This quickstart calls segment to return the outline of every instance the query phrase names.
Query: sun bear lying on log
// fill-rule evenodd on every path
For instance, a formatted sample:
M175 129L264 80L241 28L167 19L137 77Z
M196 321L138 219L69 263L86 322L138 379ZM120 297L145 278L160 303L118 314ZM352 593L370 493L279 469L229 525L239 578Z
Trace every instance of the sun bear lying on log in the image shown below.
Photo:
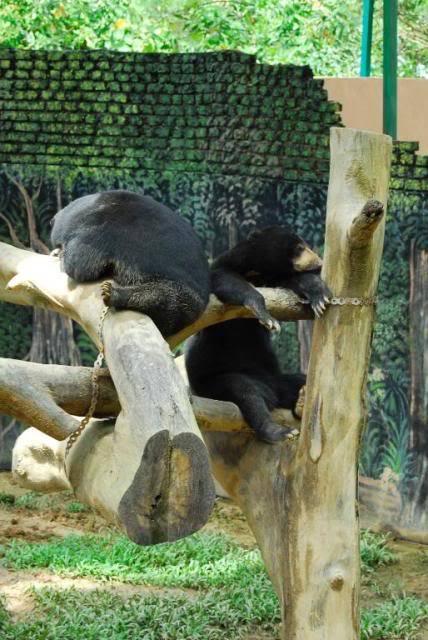
M214 399L234 402L240 409L246 421L255 431L259 439L269 443L274 443L294 435L294 430L282 427L273 420L270 413L274 408L285 408L294 411L301 389L305 383L305 376L301 374L283 374L272 346L269 331L279 327L278 323L267 311L264 298L252 285L289 288L309 301L317 316L323 312L332 294L320 277L321 260L308 246L305 242L288 227L273 226L254 233L215 260L211 270L211 284L213 293L224 303L242 305L252 310L257 320L248 319L232 320L208 327L189 340L186 350L186 366L190 384L195 394Z
M53 217L51 240L61 258L63 270L72 278L81 283L107 279L113 280L103 284L103 297L106 305L119 309L131 309L146 314L153 320L164 337L169 337L195 321L203 312L209 300L209 267L201 242L190 224L180 215L150 197L122 190L103 192L82 197L72 202Z

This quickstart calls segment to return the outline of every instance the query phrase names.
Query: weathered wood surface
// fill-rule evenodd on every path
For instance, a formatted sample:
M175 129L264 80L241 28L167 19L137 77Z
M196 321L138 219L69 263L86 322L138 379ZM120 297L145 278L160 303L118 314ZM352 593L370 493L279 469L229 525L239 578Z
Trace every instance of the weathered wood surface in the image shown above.
M116 419L112 441L106 451L103 441L98 443L99 460L96 464L84 466L76 463L68 471L68 476L78 498L95 506L110 520L119 525L135 541L144 544L176 539L199 529L208 518L215 496L208 455L190 405L187 390L174 364L170 350L150 318L133 312L109 311L104 323L103 337L106 361L116 389L121 409ZM21 304L29 304L53 309L78 321L99 346L98 326L103 306L99 283L79 286L61 272L58 258L33 253L1 243L0 248L0 299ZM41 398L36 395L34 403L23 385L20 406L16 403L17 413L21 419L31 406L43 414L38 416L39 422L46 416L45 428L54 437L67 437L78 423L47 396L44 406L40 407ZM3 361L0 377L7 378L8 364Z
M358 450L365 418L365 386L375 310L373 306L341 306L329 308L323 317L315 320L304 413L298 443L269 447L243 435L205 434L216 477L242 508L255 534L281 603L284 638L298 640L356 640L359 636L359 569L357 487ZM335 296L370 297L376 294L384 232L384 218L375 204L365 206L373 198L386 206L392 140L387 136L334 127L331 131L331 169L327 211L327 224L323 276Z
M14 448L13 471L20 484L34 490L50 492L61 490L65 487L71 487L69 478L75 482L75 491L84 481L85 473L79 470L99 463L99 453L97 447L92 445L105 438L107 451L114 445L113 432L114 419L120 414L121 408L117 392L108 371L102 370L99 380L99 395L93 419L87 427L87 435L76 441L68 465L68 477L65 473L65 442L54 436L62 417L58 418L58 412L66 412L67 417L78 422L77 416L85 416L90 404L92 393L91 381L92 369L87 367L75 367L60 365L47 365L0 358L0 411L32 425L18 439ZM254 434L243 418L237 406L229 402L222 402L190 395L191 408L201 430L206 431ZM293 417L291 411L278 409L271 412L276 420L285 426L299 427L300 421ZM174 361L186 387L188 384L183 355ZM91 446L82 446L86 439L91 441ZM108 513L104 512L107 518L111 519Z

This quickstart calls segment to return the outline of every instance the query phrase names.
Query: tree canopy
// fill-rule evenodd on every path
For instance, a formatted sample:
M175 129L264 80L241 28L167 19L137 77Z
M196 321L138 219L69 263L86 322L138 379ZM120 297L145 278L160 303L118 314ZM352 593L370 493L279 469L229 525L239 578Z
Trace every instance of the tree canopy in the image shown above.
M317 75L353 76L358 74L361 42L361 24L362 0L302 0L155 0L84 0L16 0L10 3L0 3L0 46L39 49L78 49L91 48L143 52L180 52L236 49L255 54L260 62L309 64ZM428 77L428 5L426 0L399 0L399 76ZM372 61L373 75L382 75L382 9L379 1L375 6Z

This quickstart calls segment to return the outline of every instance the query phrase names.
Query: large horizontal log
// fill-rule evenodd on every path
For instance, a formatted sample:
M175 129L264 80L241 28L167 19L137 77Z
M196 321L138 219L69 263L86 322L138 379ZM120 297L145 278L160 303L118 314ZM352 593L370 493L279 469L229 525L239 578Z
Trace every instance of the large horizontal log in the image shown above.
M93 283L78 285L60 270L60 260L56 257L37 254L8 245L0 242L0 300L17 304L43 307L71 317L82 325L99 348L100 346L96 323L94 327L94 315L98 321L104 307L100 294L100 283ZM170 346L174 348L187 338L207 326L235 318L252 317L251 311L243 307L224 305L212 294L206 310L198 320L167 340ZM312 319L314 315L309 305L301 304L297 295L290 290L266 288L258 289L265 298L268 311L279 321L296 321L300 319Z
M118 397L121 410L115 420L114 438L100 463L85 471L87 482L73 481L70 467L67 472L73 486L78 485L77 494L81 499L97 506L111 520L115 521L135 541L144 544L175 539L199 529L209 516L214 500L214 488L209 466L209 457L192 410L185 385L178 372L167 344L150 318L134 312L110 310L104 322L103 339L106 360ZM37 254L0 243L0 299L15 303L39 306L59 312L78 321L96 343L100 347L99 324L104 307L99 284L78 285L61 272L59 258ZM79 423L49 397L45 396L36 419L40 424L45 419L45 428L57 437L66 437ZM28 385L19 387L22 401L20 419L27 416L32 400ZM8 364L3 362L3 377L8 377ZM9 382L9 392L13 383L19 386L19 379Z
M75 428L79 423L78 419L86 415L92 401L92 368L81 366L53 365L40 364L12 359L0 358L0 412L19 420L58 440L62 440L70 434L66 429L69 420L71 427ZM219 432L244 432L253 433L243 418L237 406L230 402L222 402L196 396L190 396L192 409L200 429ZM93 415L96 419L116 418L121 410L118 395L108 370L102 369L98 380L99 384L98 400ZM296 426L300 423L293 416L291 411L278 409L273 412L276 420L286 426ZM179 372L187 388L188 384L183 356L174 359Z
M49 435L46 427L49 421L42 413L51 401L56 407L77 415L85 415L91 401L91 369L87 367L73 367L62 365L44 365L8 359L0 359L0 387L6 388L3 404L0 397L0 410L17 418L17 411L25 417L28 424L34 425L18 437L13 452L13 472L19 484L35 491L52 492L72 487L82 500L98 508L109 521L117 522L88 491L87 485L91 486L92 470L105 463L114 448L114 417L120 413L120 405L116 391L108 371L104 370L100 378L100 392L94 419L88 424L86 431L74 445L65 474L65 441L59 441ZM243 418L238 407L232 403L191 396L192 409L205 438L210 434L242 435L246 439L255 441L255 435ZM273 410L272 415L279 424L298 428L300 423L292 414L290 410ZM18 384L13 382L14 394L12 402L7 390L10 379L21 381L31 400L31 404L25 405ZM183 356L176 359L178 369L186 386L187 380Z

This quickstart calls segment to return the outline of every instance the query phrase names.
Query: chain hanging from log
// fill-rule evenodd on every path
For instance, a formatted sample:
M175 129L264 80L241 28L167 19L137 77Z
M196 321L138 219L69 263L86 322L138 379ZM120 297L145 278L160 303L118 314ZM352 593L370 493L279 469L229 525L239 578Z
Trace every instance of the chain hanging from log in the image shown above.
M66 447L64 457L64 465L66 464L66 460L73 445L80 436L93 416L99 399L99 376L104 360L103 325L109 309L107 305L101 312L98 328L98 337L101 346L97 357L94 363L91 379L92 392L90 405L86 414L75 431L69 436Z

